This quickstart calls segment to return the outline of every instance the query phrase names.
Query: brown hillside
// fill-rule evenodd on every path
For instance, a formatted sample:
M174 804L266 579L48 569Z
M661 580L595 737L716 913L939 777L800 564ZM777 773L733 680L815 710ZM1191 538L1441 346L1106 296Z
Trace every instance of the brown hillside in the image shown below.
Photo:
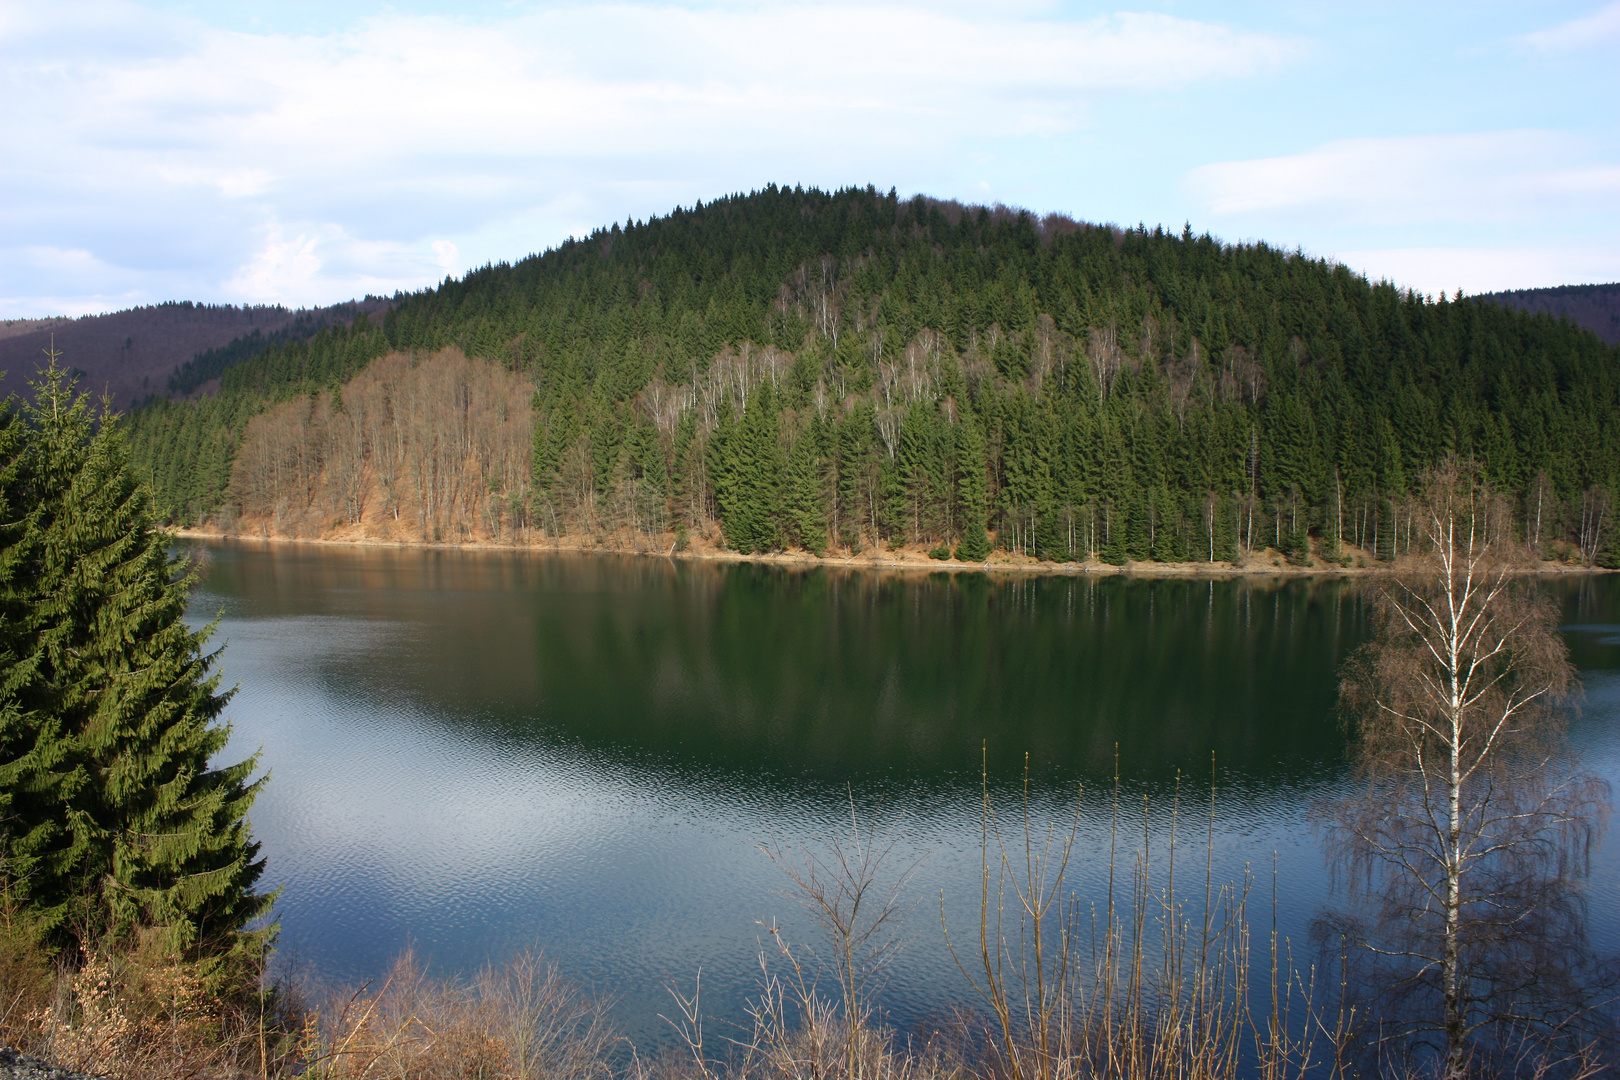
M34 319L12 319L0 320L0 340L32 333L36 331L52 329L70 324L74 321L66 316Z
M63 366L83 372L81 388L94 394L111 393L115 408L125 411L150 395L166 396L168 379L175 368L205 350L226 344L257 329L267 334L286 327L303 312L277 306L244 307L169 303L95 316L70 319L10 320L0 334L0 395L23 392L54 342ZM330 322L350 322L360 311L373 312L387 308L387 300L372 299L315 310L314 314L325 314Z
M472 360L453 347L425 357L394 353L374 361L335 395L329 392L284 403L254 418L245 428L232 471L231 496L225 519L214 524L240 533L313 538L339 533L349 538L442 542L508 538L526 534L533 433L532 386L524 377L484 360Z

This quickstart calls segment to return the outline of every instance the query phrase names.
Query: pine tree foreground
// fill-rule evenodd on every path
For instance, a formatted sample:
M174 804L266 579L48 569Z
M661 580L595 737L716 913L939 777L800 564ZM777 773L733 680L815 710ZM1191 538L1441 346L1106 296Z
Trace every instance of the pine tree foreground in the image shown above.
M152 526L149 495L130 471L123 435L113 416L93 414L87 395L78 394L53 357L28 403L0 405L0 775L0 850L8 895L53 949L93 949L140 940L229 978L261 955L274 926L246 929L267 914L273 898L254 890L264 868L245 816L264 780L252 780L257 758L221 767L210 765L230 734L217 720L231 695L219 692L218 653L204 651L212 626L193 631L183 619L196 572L186 559L170 555L168 538Z

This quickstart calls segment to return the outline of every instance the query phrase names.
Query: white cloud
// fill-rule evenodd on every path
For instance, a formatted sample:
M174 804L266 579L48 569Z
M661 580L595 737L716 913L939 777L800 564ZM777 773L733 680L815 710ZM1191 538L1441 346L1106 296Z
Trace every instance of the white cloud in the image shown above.
M289 298L307 293L322 269L323 261L315 252L321 241L320 236L301 233L291 238L286 237L278 225L265 230L265 241L247 265L240 268L236 275L225 283L227 293L264 302L286 303Z
M1342 251L1335 259L1375 280L1386 279L1428 294L1451 293L1460 288L1468 294L1584 283L1600 283L1620 280L1620 252L1608 248L1588 247L1424 247Z
M25 295L0 295L0 318L93 314L125 308L144 301L137 289L119 289L119 268L109 266L85 248L61 248L45 244L17 247L0 247L0 265L8 269L4 292L31 286ZM70 280L78 283L78 288L66 294L59 294L38 285L55 280Z
M447 240L438 240L431 243L430 247L435 256L434 261L437 266L448 274L454 274L460 267L460 256L457 244Z
M387 295L437 279L438 273L460 272L459 253L454 242L439 240L420 246L357 239L335 225L307 225L293 231L276 222L260 229L261 242L252 255L223 286L224 294L235 300L257 303L279 303L290 307L313 306L330 302L333 296Z
M1529 130L1456 135L1337 140L1298 155L1204 165L1191 170L1184 184L1190 196L1216 218L1234 219L1266 214L1274 220L1304 214L1314 221L1383 225L1454 223L1471 225L1554 220L1573 214L1605 211L1620 197L1620 165L1584 162L1584 148L1576 139L1550 132Z
M1526 35L1525 40L1536 48L1551 52L1558 52L1602 46L1620 41L1620 0L1614 0L1592 14L1566 22L1550 29Z
M157 174L163 181L176 186L194 185L212 187L227 198L243 198L263 194L275 180L274 174L265 169L247 168L223 169L160 165L156 169Z
M864 119L860 129L909 127L920 116L949 116L951 125L999 129L1031 120L1042 129L1075 110L1075 92L1171 87L1276 68L1296 51L1280 39L1157 14L1127 14L1076 24L943 14L914 7L766 5L740 12L624 4L565 8L484 25L437 17L382 16L324 39L202 31L192 49L161 64L131 63L77 73L84 79L78 125L86 138L100 140L135 123L150 143L168 137L178 148L289 151L302 146L335 164L422 150L514 156L623 151L627 145L679 147L696 134L706 142L737 145L746 128L787 135L801 126Z
M46 245L35 245L20 249L14 249L9 255L34 272L67 272L82 275L90 274L101 275L113 269L96 257L93 252L83 248L63 248Z
M388 281L420 286L442 276L446 250L473 260L510 257L554 243L580 222L597 225L604 192L636 190L641 208L715 196L712 176L729 176L728 190L773 180L882 179L898 161L939 158L965 138L1045 137L1086 124L1089 104L1100 96L1149 92L1273 71L1302 54L1293 40L1160 14L1124 14L1074 23L985 6L766 2L728 8L631 3L561 7L485 22L385 13L327 35L250 34L217 29L113 0L1 8L0 145L32 148L28 162L0 163L0 226L10 243L84 247L111 266L136 267L163 249L178 263L212 259L213 281L240 299L299 302L317 288L331 301ZM19 288L0 271L0 292Z

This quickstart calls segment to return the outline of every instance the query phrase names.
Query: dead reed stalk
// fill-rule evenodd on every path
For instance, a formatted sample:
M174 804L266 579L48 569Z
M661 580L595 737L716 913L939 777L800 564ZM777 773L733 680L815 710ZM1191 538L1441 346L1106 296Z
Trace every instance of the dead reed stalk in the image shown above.
M1076 794L1075 813L1061 825L1037 823L1032 810L1028 759L1010 828L983 772L981 815L981 900L976 951L959 953L941 906L941 923L958 968L985 1004L984 1060L975 1071L1013 1080L1076 1080L1119 1076L1152 1080L1232 1080L1249 1075L1271 1080L1341 1076L1351 1018L1324 1005L1314 968L1295 968L1289 944L1273 928L1269 943L1270 1009L1255 1010L1250 905L1253 880L1218 885L1214 878L1215 784L1211 783L1201 903L1192 904L1178 892L1177 868L1182 810L1178 779L1166 834L1156 842L1145 800L1139 849L1130 856L1129 881L1121 881L1121 805L1117 769L1110 813L1106 895L1084 904L1068 885L1080 831L1083 791Z

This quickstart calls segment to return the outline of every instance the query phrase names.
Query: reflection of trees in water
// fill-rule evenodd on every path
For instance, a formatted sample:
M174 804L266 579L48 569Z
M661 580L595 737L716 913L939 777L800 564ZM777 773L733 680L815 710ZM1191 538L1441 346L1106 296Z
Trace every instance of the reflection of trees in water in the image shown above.
M981 575L906 577L842 571L680 565L667 578L557 616L549 609L536 619L537 656L546 718L581 737L742 764L838 774L896 769L973 769L982 742L1009 767L1030 749L1042 766L1107 775L1118 743L1128 771L1171 772L1179 765L1203 770L1213 750L1226 768L1270 772L1282 761L1319 763L1337 756L1338 739L1326 722L1332 710L1332 672L1339 653L1359 640L1358 608L1335 582L1232 583L1203 580L988 579Z
M1420 520L1429 557L1405 576L1381 582L1375 590L1375 638L1347 665L1341 698L1352 720L1362 791L1332 806L1328 819L1331 850L1350 887L1351 910L1323 917L1317 929L1328 946L1341 945L1366 1017L1368 1063L1458 1078L1472 1073L1581 1075L1608 1060L1617 969L1596 959L1587 944L1581 888L1598 828L1608 809L1608 785L1576 768L1566 749L1563 705L1576 675L1558 630L1558 608L1540 587L1514 575L1514 548L1496 498L1470 472L1453 467L1434 476Z
M1181 766L1205 776L1213 748L1222 771L1222 815L1242 801L1226 770L1245 771L1256 783L1239 785L1274 814L1277 788L1337 762L1342 742L1329 726L1338 658L1361 642L1367 621L1356 593L1331 580L1241 581L908 576L594 556L275 548L237 560L224 548L209 573L212 595L251 597L254 615L324 616L391 627L385 650L333 655L319 670L337 690L410 705L409 723L438 725L463 741L523 749L564 740L629 783L698 776L753 809L795 787L790 813L800 823L837 808L846 778L871 791L885 772L909 774L902 810L919 820L974 785L980 741L1000 755L1003 781L1026 747L1044 764L1108 776L1117 739L1125 767L1143 781L1127 803ZM1551 844L1541 850L1566 857L1550 895L1527 854L1518 886L1503 888L1535 930L1489 952L1490 936L1479 936L1476 949L1498 966L1480 976L1504 987L1513 972L1548 971L1579 935L1578 852ZM1617 579L1571 578L1548 584L1565 599L1567 621L1612 625ZM1422 931L1422 921L1391 916L1416 895L1409 891L1387 910L1372 903L1358 911L1368 932ZM1577 654L1613 669L1620 652L1599 633L1573 638ZM1414 1016L1437 1001L1432 985L1382 1002L1394 1016ZM1090 851L1103 850L1109 825L1088 816L1081 824ZM839 795L823 807L802 792L835 788ZM1588 986L1580 969L1563 986ZM1361 975L1391 974L1366 963Z
M223 547L209 589L250 598L258 615L322 614L391 624L412 637L387 656L333 657L323 664L329 684L415 705L423 722L446 724L463 737L520 745L561 734L595 752L747 774L819 774L833 781L883 771L975 773L979 746L988 741L997 774L1013 775L1025 749L1035 753L1037 768L1110 775L1117 741L1127 775L1169 777L1179 765L1202 776L1213 750L1224 772L1293 778L1339 767L1342 739L1330 724L1338 659L1362 640L1364 620L1356 593L1337 580L994 578L978 574L916 576L825 568L805 570L612 556L371 549L274 547L234 557ZM1599 589L1597 618L1610 594ZM1576 648L1598 649L1590 634ZM1560 579L1573 599L1578 583Z
M1171 777L1178 766L1203 773L1213 750L1224 770L1270 775L1335 767L1341 741L1329 723L1337 657L1361 639L1360 607L1338 582L907 575L618 557L279 547L217 564L211 588L250 596L261 614L322 614L394 624L412 637L394 658L333 656L322 664L328 684L419 706L424 722L452 725L463 736L519 744L562 734L597 752L663 760L742 774L819 775L834 781L883 772L975 774L980 745L988 741L994 770L1012 774L1028 749L1038 768L1110 776L1117 742L1127 775Z

